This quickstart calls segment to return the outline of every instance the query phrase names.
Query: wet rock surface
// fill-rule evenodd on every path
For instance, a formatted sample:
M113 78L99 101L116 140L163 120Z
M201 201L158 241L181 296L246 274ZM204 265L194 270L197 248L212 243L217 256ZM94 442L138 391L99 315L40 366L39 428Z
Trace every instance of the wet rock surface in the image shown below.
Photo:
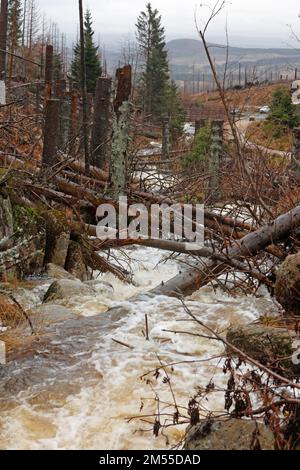
M55 302L60 302L65 300L72 299L84 296L89 296L95 294L95 291L92 287L85 284L78 280L65 279L61 279L54 282L49 288L45 295L44 299L44 303Z
M63 279L78 280L75 276L70 273L63 268L59 266L52 263L48 263L46 266L46 273L49 278L59 280Z
M280 366L287 370L285 372L292 374L300 372L300 367L294 364L292 360L295 349L295 341L299 340L300 336L293 331L285 328L279 328L268 326L261 324L249 324L230 328L227 333L227 338L228 342L259 362L272 368Z
M74 316L71 311L58 305L46 305L36 308L31 317L35 332L33 336L27 324L19 332L22 337L22 344L12 350L7 356L7 364L0 367L0 406L5 405L5 400L13 394L26 393L27 388L34 389L36 393L47 388L50 394L52 387L65 387L67 374L68 380L74 387L91 384L99 381L100 377L98 372L89 360L102 344L101 337L110 332L112 323L122 319L123 314L122 309L112 309L109 315L87 318Z
M90 277L81 246L79 243L72 241L69 243L68 250L65 265L66 270L71 274L82 281L86 281L90 279Z
M295 255L288 256L284 262L280 267L277 273L275 288L275 296L277 300L282 306L287 314L291 314L300 316L300 252Z
M185 445L185 450L252 450L253 440L256 434L261 448L261 450L274 450L274 438L273 434L269 428L263 424L252 421L234 419L230 419L226 421L216 421L211 424L206 422L190 428L187 435Z

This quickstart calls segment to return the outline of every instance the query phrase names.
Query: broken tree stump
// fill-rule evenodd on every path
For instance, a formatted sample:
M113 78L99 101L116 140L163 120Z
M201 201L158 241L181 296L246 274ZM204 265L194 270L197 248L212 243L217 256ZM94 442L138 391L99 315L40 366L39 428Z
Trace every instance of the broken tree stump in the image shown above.
M42 161L42 165L44 168L54 166L57 160L57 149L59 126L60 100L55 99L51 99L46 102L45 118L44 129L44 140Z
M74 90L71 95L71 119L69 132L69 136L70 146L69 151L73 158L74 157L75 157L77 153L78 141L77 143L78 138L79 120L79 96L78 91Z
M162 122L162 158L165 159L169 159L170 155L171 147L170 124L170 119L167 115L163 117Z
M114 109L115 115L113 121L113 131L111 155L108 191L109 196L114 200L117 200L121 195L125 195L127 191L127 155L128 145L129 123L130 108L129 99L131 93L132 77L132 70L130 64L121 69L117 69L117 75L118 83L116 97L114 104Z
M46 47L46 52L45 73L45 101L49 100L51 98L52 94L52 90L53 72L53 46L48 44Z
M7 39L8 17L8 0L1 0L0 24L0 76L0 80L4 80L6 75L6 59Z
M110 124L111 118L111 97L112 81L110 78L102 77L97 80L94 108L94 113L92 134L91 155L91 163L92 165L101 169L106 167L110 157L110 148L111 128Z
M209 177L207 185L207 189L208 197L210 202L219 199L220 195L220 161L222 153L223 143L223 132L224 120L215 120L212 122L211 131L212 134L211 138L211 142L209 160Z

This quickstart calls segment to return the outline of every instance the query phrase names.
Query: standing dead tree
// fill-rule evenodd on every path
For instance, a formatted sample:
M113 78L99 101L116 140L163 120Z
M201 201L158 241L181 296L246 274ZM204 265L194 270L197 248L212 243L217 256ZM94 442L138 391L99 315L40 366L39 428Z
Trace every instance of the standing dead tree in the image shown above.
M113 121L113 131L111 155L109 179L108 192L112 199L117 200L120 195L126 194L127 188L127 154L128 148L129 118L130 108L129 99L131 94L132 78L132 70L130 65L128 65L119 70L118 68L116 77L118 81L116 97L114 103L114 111L115 115Z
M79 11L80 33L80 41L81 75L81 85L82 103L83 135L84 154L85 158L85 163L87 174L89 171L89 164L90 166L89 157L89 151L88 128L87 103L87 92L86 73L85 50L85 41L84 24L83 9L82 0L79 0Z
M57 158L57 148L59 128L59 120L60 104L60 100L56 99L49 99L46 103L45 119L44 130L44 142L42 162L43 167L46 168L55 165Z
M91 164L96 167L104 169L109 161L109 145L111 137L110 134L111 110L111 94L112 82L110 78L104 77L100 77L97 81L95 97L92 135L91 152Z
M0 23L0 79L4 79L6 74L6 57L7 39L8 17L8 0L1 0Z
M52 90L53 72L53 46L49 44L46 47L46 54L45 75L45 100L47 100L51 98L52 94Z

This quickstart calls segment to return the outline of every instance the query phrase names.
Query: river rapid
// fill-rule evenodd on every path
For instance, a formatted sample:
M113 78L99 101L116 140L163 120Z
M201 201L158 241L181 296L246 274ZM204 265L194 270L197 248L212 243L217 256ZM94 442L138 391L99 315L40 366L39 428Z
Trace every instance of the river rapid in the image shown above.
M153 249L139 248L126 250L126 254L131 260L134 277L134 285L126 285L107 273L100 278L112 285L90 297L73 299L71 307L75 319L54 327L55 334L37 348L35 353L21 359L17 359L0 370L0 449L94 449L103 450L148 449L165 449L178 444L185 434L186 426L170 427L157 439L153 434L149 416L156 412L155 392L159 395L161 413L174 413L168 404L173 402L168 384L163 383L163 372L156 381L153 370L161 364L178 363L171 374L171 381L178 406L186 407L190 398L195 394L198 387L206 387L211 379L221 387L227 381L222 372L223 361L215 357L224 351L219 343L204 338L167 332L163 330L203 331L190 321L178 299L146 295L152 288L176 275L182 267L175 259L163 262L161 253ZM261 298L247 297L230 297L219 289L208 287L201 289L185 301L193 313L210 326L224 332L232 324L247 323L253 321L273 308L272 302L266 293ZM25 307L37 306L50 283L39 281L34 289L23 291L18 297ZM208 411L224 411L224 393L213 393L204 404ZM145 337L145 317L147 313L149 324L149 342ZM149 372L150 383L140 377ZM112 340L125 343L129 348ZM130 420L133 416L143 418ZM187 363L181 361L199 361Z

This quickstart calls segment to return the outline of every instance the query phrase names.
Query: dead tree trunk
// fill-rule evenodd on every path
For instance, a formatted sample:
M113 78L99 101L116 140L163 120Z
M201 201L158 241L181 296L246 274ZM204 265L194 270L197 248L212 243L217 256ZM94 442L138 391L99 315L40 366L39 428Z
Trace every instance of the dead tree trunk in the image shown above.
M208 197L210 201L217 200L220 196L220 162L222 150L223 136L223 128L224 122L220 120L217 120L212 122L212 134L210 151L209 160L209 176L207 188Z
M0 24L0 80L5 79L6 75L6 60L7 38L8 16L8 0L1 0Z
M69 137L70 143L70 147L69 151L73 158L74 157L75 157L77 153L77 139L78 135L79 119L79 96L77 91L72 91L71 102L71 115L70 132Z
M223 253L227 258L240 260L244 258L251 257L263 250L272 243L282 240L289 236L296 228L300 226L300 205L293 210L279 217L272 223L263 227L258 230L247 235L240 240L234 241L232 246L227 251ZM228 269L224 263L212 259L200 262L195 267L191 268L175 277L163 285L155 288L152 292L158 295L174 296L174 297L190 295Z
M113 200L117 200L121 195L125 195L127 190L127 158L128 142L130 106L128 101L131 93L132 75L131 65L127 65L122 69L118 69L117 74L118 84L116 98L114 104L115 115L113 121L113 132L111 156L108 193Z
M80 42L81 74L81 82L82 104L82 116L83 124L82 122L83 134L83 141L84 149L85 163L86 171L89 172L89 153L88 130L87 103L87 92L86 73L85 50L85 41L84 24L83 11L82 0L79 0L79 9L80 31Z
M197 119L195 122L195 135L204 127L206 126L207 122L205 119Z
M53 72L53 46L48 44L46 47L46 53L45 74L45 99L46 101L51 98L52 94L52 90Z
M42 166L45 168L55 165L57 158L57 146L59 126L59 121L60 101L56 99L51 99L46 102L45 120L44 129L44 141L42 162Z
M170 128L170 121L169 116L164 116L162 122L162 155L163 159L169 159L171 149Z
M63 79L56 82L56 96L60 101L60 105L59 128L58 145L65 153L67 150L67 145L69 137L70 117L70 104L69 99L67 95L66 88L66 80Z
M105 169L110 158L110 148L109 144L110 138L111 102L111 92L112 82L110 78L102 78L102 77L97 80L94 109L94 114L92 134L92 143L91 164L96 167Z

